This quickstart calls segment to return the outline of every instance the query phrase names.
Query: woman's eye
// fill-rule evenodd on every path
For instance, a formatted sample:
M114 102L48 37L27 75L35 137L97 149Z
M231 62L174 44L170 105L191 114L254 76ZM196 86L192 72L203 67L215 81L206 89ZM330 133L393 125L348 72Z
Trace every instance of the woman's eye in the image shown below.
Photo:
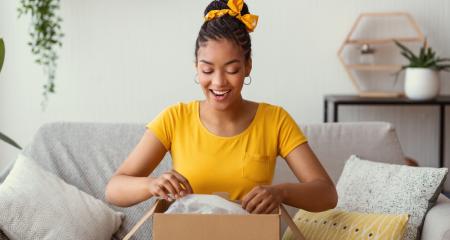
M239 70L234 70L236 71L228 71L229 74L235 74L239 72Z
M201 71L205 74L210 74L214 71Z

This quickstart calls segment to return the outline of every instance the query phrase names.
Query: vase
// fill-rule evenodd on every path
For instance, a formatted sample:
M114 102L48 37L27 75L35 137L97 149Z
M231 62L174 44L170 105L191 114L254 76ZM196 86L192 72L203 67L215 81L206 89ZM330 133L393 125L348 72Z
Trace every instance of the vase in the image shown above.
M404 88L405 86L405 94L409 99L416 100L430 100L438 96L440 88L440 81L438 71L427 68L407 68L406 71Z

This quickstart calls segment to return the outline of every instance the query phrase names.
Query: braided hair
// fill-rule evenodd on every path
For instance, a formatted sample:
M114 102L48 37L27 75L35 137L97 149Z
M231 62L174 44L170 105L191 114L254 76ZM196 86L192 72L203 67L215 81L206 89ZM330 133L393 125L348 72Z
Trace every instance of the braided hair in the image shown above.
M209 40L216 40L225 39L230 40L235 43L242 48L245 58L245 60L249 60L251 56L251 41L249 33L246 28L244 24L236 18L227 14L209 21L205 21L201 27L196 41L195 48L195 59L197 60L199 47L205 44ZM227 0L214 0L207 6L204 12L205 17L209 11L213 10L230 9L227 5ZM240 15L244 15L250 13L247 6L245 2Z

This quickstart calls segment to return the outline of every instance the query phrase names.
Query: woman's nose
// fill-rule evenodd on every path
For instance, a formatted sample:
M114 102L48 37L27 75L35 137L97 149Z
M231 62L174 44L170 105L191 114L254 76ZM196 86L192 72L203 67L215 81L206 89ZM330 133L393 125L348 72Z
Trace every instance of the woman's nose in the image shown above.
M227 81L224 73L220 72L216 73L212 80L212 84L216 86L221 86L226 85L226 81Z

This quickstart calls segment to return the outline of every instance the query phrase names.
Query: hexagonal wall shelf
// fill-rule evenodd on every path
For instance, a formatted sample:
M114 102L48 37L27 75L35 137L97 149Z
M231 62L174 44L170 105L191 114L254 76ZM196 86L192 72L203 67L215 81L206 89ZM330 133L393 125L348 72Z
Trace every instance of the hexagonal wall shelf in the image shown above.
M425 37L419 28L416 22L411 15L405 12L389 12L385 13L363 13L359 15L338 52L338 56L354 86L360 96L369 97L394 97L403 95L403 90L395 91L385 87L381 90L369 86L385 84L381 82L388 80L392 82L393 73L397 72L401 69L402 65L399 60L401 59L400 51L387 49L387 46L394 46L394 39L400 42L408 44L415 43L425 43ZM371 78L363 76L368 76L371 74L375 75ZM388 84L396 85L396 81ZM367 83L363 86L364 81Z

